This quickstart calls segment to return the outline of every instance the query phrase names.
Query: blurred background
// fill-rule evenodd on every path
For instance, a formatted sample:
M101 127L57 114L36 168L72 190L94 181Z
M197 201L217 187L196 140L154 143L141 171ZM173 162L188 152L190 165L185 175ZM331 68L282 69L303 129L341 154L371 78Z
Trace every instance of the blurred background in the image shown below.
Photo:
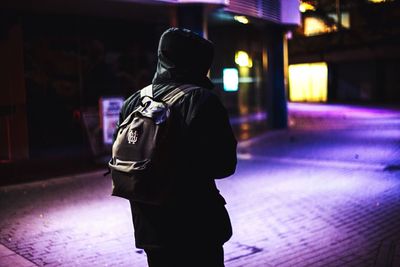
M400 267L400 90L400 0L84 0L1 0L0 5L0 266L32 267L37 266L146 266L145 252L134 247L132 219L128 201L111 196L111 177L103 175L109 158L113 132L123 100L151 82L156 68L158 39L166 29L173 26L189 28L215 43L215 58L209 75L215 86L214 90L228 110L232 127L238 140L238 163L236 173L227 179L217 180L217 186L226 200L234 231L232 239L224 245L225 261L227 267L313 266Z
M400 2L395 0L311 0L307 1L287 0L147 0L121 0L57 1L41 0L33 1L15 0L0 2L0 184L7 184L71 173L103 167L110 152L111 138L122 102L128 96L151 82L156 66L158 41L162 32L172 26L190 28L215 43L216 53L210 76L215 85L215 90L228 110L238 139L246 140L261 132L290 127L288 107L292 102L341 103L367 105L400 106L400 78L398 74L400 54Z

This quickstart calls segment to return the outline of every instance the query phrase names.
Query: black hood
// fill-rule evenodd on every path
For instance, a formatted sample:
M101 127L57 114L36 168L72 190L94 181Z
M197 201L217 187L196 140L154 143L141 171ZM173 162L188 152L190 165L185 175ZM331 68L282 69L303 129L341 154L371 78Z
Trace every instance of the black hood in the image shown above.
M180 83L188 83L197 85L208 88L212 88L213 86L207 75L212 63L214 52L213 44L190 30L175 28L170 28L161 35L158 50L158 58L157 69L153 80L153 84Z

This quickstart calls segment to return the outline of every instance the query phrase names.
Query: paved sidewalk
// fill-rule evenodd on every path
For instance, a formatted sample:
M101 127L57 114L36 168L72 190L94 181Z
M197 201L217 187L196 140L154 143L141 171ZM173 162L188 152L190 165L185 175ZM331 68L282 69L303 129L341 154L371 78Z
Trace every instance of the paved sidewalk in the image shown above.
M267 133L259 137L241 143L238 150L240 159L236 174L230 178L218 181L218 185L227 202L234 229L234 237L225 245L226 267L300 266L332 266L391 267L400 266L400 112L393 110L344 107L334 107L311 105L294 105L290 114L291 130ZM0 187L0 266L146 266L146 254L134 247L133 232L128 201L110 196L110 178L102 176L101 171L21 185ZM16 259L11 265L9 258Z
M25 257L20 256L13 251L0 244L0 266L4 266L27 267L33 267L37 266L37 265L31 262L24 258Z

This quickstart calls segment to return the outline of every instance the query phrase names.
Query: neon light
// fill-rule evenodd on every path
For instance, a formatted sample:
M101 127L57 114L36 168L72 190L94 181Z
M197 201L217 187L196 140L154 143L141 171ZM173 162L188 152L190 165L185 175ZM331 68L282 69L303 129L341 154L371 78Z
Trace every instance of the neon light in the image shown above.
M299 7L299 11L303 13L307 11L314 11L317 9L314 6L309 3L305 2L301 2L303 3L300 3Z
M235 63L241 67L247 67L251 68L252 66L252 60L247 53L248 52L242 51L237 51L235 55Z
M319 63L289 65L289 85L290 89L289 94L289 99L292 101L297 101L304 102L302 101L313 102L327 102L327 92L328 70L327 65L324 61Z
M223 70L223 81L224 91L232 92L234 91L238 91L239 86L239 79L238 70L235 68L226 68L224 69Z
M245 16L234 16L234 20L235 20L243 24L247 24L249 23L249 19Z
M309 36L325 33L331 32L336 30L336 26L330 26L326 25L324 21L319 18L313 17L306 17L304 21L304 35Z
M383 3L388 1L385 0L368 0L369 2L377 4L378 3Z

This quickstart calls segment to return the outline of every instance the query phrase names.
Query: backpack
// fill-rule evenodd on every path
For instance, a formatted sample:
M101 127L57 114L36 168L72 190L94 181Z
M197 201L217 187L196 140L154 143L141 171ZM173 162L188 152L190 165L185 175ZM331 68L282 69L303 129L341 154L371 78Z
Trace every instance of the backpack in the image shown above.
M173 187L173 175L171 166L176 166L177 157L174 156L176 152L176 140L179 135L177 131L177 117L171 108L173 104L188 92L197 88L192 85L183 85L172 90L159 100L153 99L152 84L140 90L140 104L119 126L116 131L116 137L112 147L112 158L109 163L113 185L112 195L139 202L159 205L164 203Z

